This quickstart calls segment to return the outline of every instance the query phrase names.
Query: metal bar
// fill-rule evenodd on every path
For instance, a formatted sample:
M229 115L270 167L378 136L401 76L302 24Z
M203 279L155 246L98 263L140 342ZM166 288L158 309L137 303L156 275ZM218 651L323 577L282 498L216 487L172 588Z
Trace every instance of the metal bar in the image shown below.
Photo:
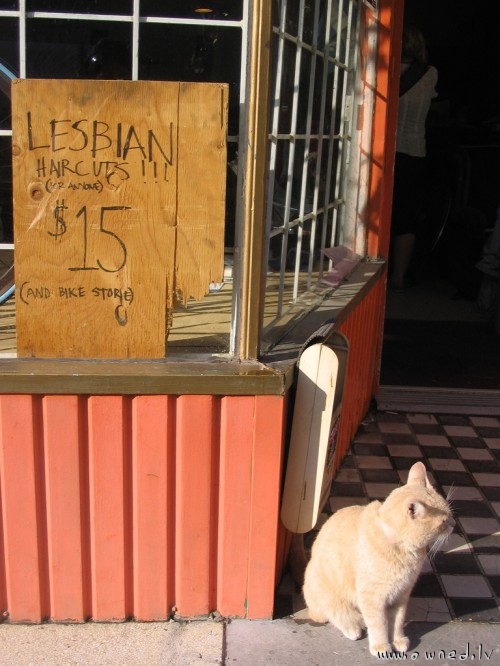
M319 56L324 58L333 64L343 69L347 69L347 66L335 57L329 56L328 53L319 49L315 49L312 45L285 31L281 31L275 28L274 31L275 33L280 35L284 40L299 46L303 49L315 53Z
M347 109L347 95L350 99L349 118L345 114L344 123L344 133L348 144L347 148L344 152L343 158L342 171L340 176L342 180L341 184L342 196L345 199L347 195L347 180L350 167L353 125L355 110L354 97L355 99L355 79L357 70L358 56L358 51L355 38L359 33L360 12L358 10L355 23L353 15L354 10L352 1L349 8L348 31L349 57L346 61L350 64L348 79L346 87L346 98L344 101L344 114ZM341 213L339 223L344 234L345 206Z
M128 15L95 14L87 13L76 13L32 11L24 13L28 19L45 19L76 20L94 21L115 22L125 22L129 23L134 21L134 14ZM139 16L140 23L178 25L205 26L232 27L241 28L244 21L214 19L210 20L182 18ZM0 17L19 17L22 11L12 11L0 10Z
M276 57L276 69L274 87L273 108L271 122L269 157L269 162L267 178L268 183L267 190L266 223L264 250L264 263L263 267L266 274L269 263L270 251L270 239L282 233L283 226L278 227L274 232L273 227L274 197L275 195L275 185L278 179L278 175L276 171L278 147L278 142L282 139L288 140L289 135L282 135L278 134L280 114L281 97L283 70L283 63L284 41L278 37L278 45ZM286 19L287 0L283 0L281 4L280 21L280 26L284 27ZM266 279L263 274L263 292L261 318L263 318L263 310L264 306Z
M348 125L350 126L353 110L351 104L351 110L350 119L347 118L346 109L346 104L348 89L351 85L351 77L348 73L342 89L341 108L341 124L340 133L342 138L339 142L339 154L337 164L335 190L335 198L343 197L345 190L345 183L346 165L349 154L350 135L345 131ZM346 62L350 67L349 72L353 71L350 61L352 25L352 13L353 9L352 2L349 2L346 35L345 58ZM339 210L333 212L332 237L337 244L342 242L341 234L342 232ZM333 234L335 228L335 237Z
M240 21L234 20L223 20L211 19L207 20L199 19L179 18L157 17L145 16L140 18L140 21L146 23L180 25L189 25L193 26L206 25L222 27L228 27L243 28L245 23L244 18ZM242 13L245 17L245 12Z
M284 214L285 230L283 238L280 273L280 281L278 293L278 303L277 305L278 315L282 312L284 291L284 281L288 251L288 221L290 217L294 170L296 144L292 137L296 131L298 119L299 96L300 84L300 77L302 57L302 49L300 43L297 42L296 47L292 105L291 128L291 139L289 145L289 149L287 175L285 199L285 210ZM299 8L298 35L302 43L304 23L304 18L305 0L300 0Z
M236 208L235 221L235 259L241 258L241 249L245 240L245 225L244 194L245 180L243 175L247 152L248 108L246 102L249 41L249 32L250 0L244 0L241 43L240 82L240 107L238 137L238 154ZM246 338L240 313L243 307L243 272L239 265L239 261L235 261L233 279L232 302L232 313L230 330L229 353L236 357Z
M298 280L298 276L300 271L303 239L303 227L307 194L307 185L309 173L311 156L310 150L311 146L311 135L313 114L314 98L317 57L319 6L318 0L316 0L315 5L313 24L312 52L309 79L309 91L307 107L306 135L302 168L302 177L299 210L299 218L302 222L298 228L295 264L295 271L293 293L293 300L297 300L299 287ZM309 242L308 281L309 288L311 280L312 265L314 254L314 236L316 224L315 208L313 203L313 210L311 218L311 231ZM317 172L317 163L315 171Z
M140 7L140 0L134 0L133 5L133 17L132 40L132 80L137 81L139 77L139 29Z
M326 6L325 29L324 38L325 46L324 51L322 86L321 93L318 146L317 149L316 169L314 187L314 193L313 208L317 210L320 191L321 181L321 175L323 160L323 139L330 137L324 133L325 123L325 108L327 95L328 77L329 62L327 56L330 37L330 27L332 7L330 2ZM309 260L308 271L308 289L311 289L313 262L314 258L312 255ZM328 198L329 186L326 186L325 191L324 211L328 211ZM311 241L314 248L317 228L314 224ZM323 256L320 251L320 275L322 274ZM323 216L323 229L326 226L327 214ZM324 245L322 241L320 250L324 250Z
M48 12L35 11L31 12L27 12L25 17L32 19L51 19L74 20L104 21L121 22L132 22L134 16L128 15L117 15L95 14L66 13L64 12Z
M298 139L305 140L309 138L312 139L328 139L333 135L329 134L307 134L293 133L279 134L275 134L271 132L269 135L269 139L290 140L296 140ZM334 138L341 138L341 134L337 134Z
M19 71L20 78L26 78L26 0L19 0Z
M327 168L325 192L325 207L329 197L332 175L334 167L334 149L339 135L332 133L329 139ZM331 95L330 104L330 128L334 130L337 116L337 93L339 82L339 69L335 67L334 71ZM336 35L335 54L336 60L339 60L339 34L341 31L341 16L342 4L339 3L338 9ZM323 225L322 233L321 247L325 249L328 232L328 223L329 219L327 215ZM332 218L332 230L329 236L329 245L332 246L334 235L333 231L335 224L335 209ZM320 271L320 278L323 274L323 264ZM331 260L328 261L329 268L331 268Z
M341 104L337 105L337 93L339 85L339 72L337 69L334 89L335 93L332 99L333 103L332 110L334 109L332 116L332 123L335 123L338 115L340 105L340 121L339 130L341 129L344 110L342 100L345 88L345 83L340 91L341 97ZM340 50L342 43L342 20L344 0L340 0L339 5L339 11L337 25L336 56L339 60L341 55ZM335 195L339 194L339 164L341 160L343 142L338 139L336 143L338 152L335 167L335 176L334 185ZM332 223L329 238L329 246L334 245L338 242L337 231L338 210L332 211ZM328 266L331 267L331 259Z

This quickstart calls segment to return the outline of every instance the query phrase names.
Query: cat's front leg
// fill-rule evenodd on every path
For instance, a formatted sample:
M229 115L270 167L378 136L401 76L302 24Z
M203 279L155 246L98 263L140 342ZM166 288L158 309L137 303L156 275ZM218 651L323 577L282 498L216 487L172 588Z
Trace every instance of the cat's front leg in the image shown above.
M384 603L377 602L371 602L360 604L361 610L367 629L370 653L374 656L384 656L392 651L392 646L389 640L389 627L388 623L387 610Z
M404 632L404 625L409 595L408 595L396 606L390 610L389 619L392 629L390 632L390 638L392 641L392 645L397 652L404 653L409 649L409 639Z

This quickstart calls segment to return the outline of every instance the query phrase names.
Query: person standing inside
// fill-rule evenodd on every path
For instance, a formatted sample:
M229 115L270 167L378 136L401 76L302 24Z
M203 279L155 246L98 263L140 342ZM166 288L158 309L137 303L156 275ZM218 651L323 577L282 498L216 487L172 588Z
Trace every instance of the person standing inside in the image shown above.
M413 26L406 26L403 31L399 100L394 179L394 188L391 231L392 247L392 271L390 285L393 290L400 291L404 289L406 275L413 253L417 231L420 208L424 195L426 168L426 121L431 102L437 95L436 88L438 73L434 66L429 65L425 40L420 30Z

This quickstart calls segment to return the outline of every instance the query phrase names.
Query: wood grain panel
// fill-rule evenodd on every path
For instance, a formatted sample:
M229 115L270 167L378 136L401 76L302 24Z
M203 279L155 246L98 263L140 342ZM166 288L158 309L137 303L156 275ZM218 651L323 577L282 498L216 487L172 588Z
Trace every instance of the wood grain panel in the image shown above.
M17 350L20 357L59 358L163 358L171 316L165 315L182 292L182 300L206 296L211 281L222 281L224 244L227 110L228 86L223 83L17 79L12 84L13 171L16 283Z

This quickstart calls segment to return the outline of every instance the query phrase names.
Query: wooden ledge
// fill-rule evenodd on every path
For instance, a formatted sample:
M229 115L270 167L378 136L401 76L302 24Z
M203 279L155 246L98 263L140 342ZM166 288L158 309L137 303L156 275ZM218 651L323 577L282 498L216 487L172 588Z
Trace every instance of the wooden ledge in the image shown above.
M259 362L212 361L137 361L14 359L0 359L0 393L11 394L41 394L144 395L165 394L184 395L197 394L226 395L284 395L292 383L293 363L279 369L271 368Z

